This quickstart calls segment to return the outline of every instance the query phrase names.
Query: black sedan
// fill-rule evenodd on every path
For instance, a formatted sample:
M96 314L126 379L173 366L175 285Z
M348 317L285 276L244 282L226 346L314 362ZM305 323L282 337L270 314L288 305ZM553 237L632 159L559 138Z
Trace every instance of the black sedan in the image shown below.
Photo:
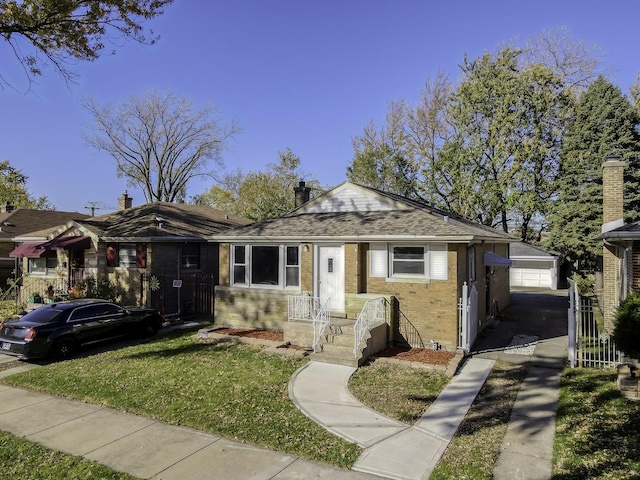
M156 310L136 307L123 307L108 301L96 299L79 299L41 306L20 318L0 324L0 353L15 355L24 359L32 359L50 356L56 359L71 358L81 346L130 335L143 336L152 336L162 327L162 317Z

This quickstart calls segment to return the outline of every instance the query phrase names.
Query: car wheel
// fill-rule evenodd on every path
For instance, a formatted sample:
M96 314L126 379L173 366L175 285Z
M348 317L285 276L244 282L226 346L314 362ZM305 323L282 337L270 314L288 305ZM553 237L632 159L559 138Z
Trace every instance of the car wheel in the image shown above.
M56 360L63 360L71 358L74 356L77 350L77 345L74 339L70 338L62 338L57 340L52 347L51 352L52 357Z
M149 337L153 336L157 333L159 329L156 324L153 320L148 320L144 323L143 330L143 336L145 337Z

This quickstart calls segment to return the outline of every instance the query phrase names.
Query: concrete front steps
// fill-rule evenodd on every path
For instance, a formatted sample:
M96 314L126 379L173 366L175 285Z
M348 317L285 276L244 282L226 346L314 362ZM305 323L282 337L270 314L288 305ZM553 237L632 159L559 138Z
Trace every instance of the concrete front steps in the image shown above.
M339 318L332 318L327 328L318 345L318 352L310 353L310 358L315 361L356 367L360 366L360 358L356 358L353 351L354 345L354 320ZM362 352L358 351L359 357L362 357Z

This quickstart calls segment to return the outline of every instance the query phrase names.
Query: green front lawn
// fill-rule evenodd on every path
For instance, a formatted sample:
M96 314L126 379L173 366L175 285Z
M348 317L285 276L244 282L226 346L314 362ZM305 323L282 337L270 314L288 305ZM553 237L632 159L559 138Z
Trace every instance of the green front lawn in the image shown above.
M0 431L0 478L12 479L47 480L132 480L136 478L124 473L116 472L95 462L48 449L37 444L17 437L5 432Z
M359 447L333 435L301 413L288 397L288 382L293 373L308 360L300 358L290 359L275 355L267 355L254 348L226 343L207 343L198 341L192 333L160 338L143 344L49 365L5 378L3 382L107 406L220 435L236 440L343 467L351 466L360 453Z
M617 373L612 369L566 369L563 375L556 421L556 431L554 447L554 477L565 479L623 479L640 478L640 402L630 400L621 396L616 385Z

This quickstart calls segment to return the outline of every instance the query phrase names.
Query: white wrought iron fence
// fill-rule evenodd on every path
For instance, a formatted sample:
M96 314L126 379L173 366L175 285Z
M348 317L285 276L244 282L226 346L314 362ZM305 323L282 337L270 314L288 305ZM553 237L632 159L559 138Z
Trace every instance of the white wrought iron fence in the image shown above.
M459 319L459 347L468 353L476 338L478 325L477 315L478 293L474 284L470 289L465 281L462 288L462 295L459 299L458 305Z

